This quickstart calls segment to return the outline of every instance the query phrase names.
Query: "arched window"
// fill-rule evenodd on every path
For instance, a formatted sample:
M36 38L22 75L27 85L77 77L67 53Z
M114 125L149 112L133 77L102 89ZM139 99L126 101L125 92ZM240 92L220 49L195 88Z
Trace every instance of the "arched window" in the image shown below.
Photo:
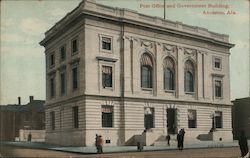
M185 92L194 92L194 67L193 63L189 60L188 59L185 63Z
M164 89L169 90L174 90L175 88L175 69L174 62L170 57L166 57L168 58L165 58L163 65L164 73Z
M152 88L153 72L153 64L151 59L150 56L145 53L144 53L141 58L141 87L144 88Z

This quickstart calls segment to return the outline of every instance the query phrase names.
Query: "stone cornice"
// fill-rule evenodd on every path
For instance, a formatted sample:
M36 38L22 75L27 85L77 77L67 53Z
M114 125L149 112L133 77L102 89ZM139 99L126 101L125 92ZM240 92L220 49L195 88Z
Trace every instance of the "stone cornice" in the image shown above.
M225 106L232 106L232 103L227 103L225 102L221 103L217 103L213 101L204 101L195 100L193 101L189 100L185 100L161 99L147 98L133 97L127 97L113 96L95 95L89 95L85 94L87 95L81 95L68 99L64 99L56 101L51 101L50 103L46 102L45 104L47 108L53 106L59 105L63 103L65 104L73 102L76 102L82 99L92 99L112 101L125 101L142 102L146 102L164 104L169 104L194 105L198 105L196 104L203 105L209 105L218 106L216 105Z
M209 42L231 48L235 45L230 43L229 42L229 35L220 34L213 32L207 30L207 29L199 27L187 25L180 22L175 22L157 17L150 16L142 14L132 10L111 7L98 4L91 0L83 0L74 10L69 13L62 19L58 22L50 29L45 33L46 38L39 43L44 46L47 41L67 24L73 21L82 14L85 15L93 16L116 21L122 24L134 24L138 26L147 27L153 29L175 34Z

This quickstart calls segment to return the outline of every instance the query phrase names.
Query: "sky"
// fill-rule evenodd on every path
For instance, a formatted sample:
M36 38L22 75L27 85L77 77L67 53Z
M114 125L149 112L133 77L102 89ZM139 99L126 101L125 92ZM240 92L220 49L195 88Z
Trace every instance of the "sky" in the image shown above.
M1 18L0 77L0 104L16 104L18 95L22 98L22 104L27 103L31 94L36 99L45 99L45 61L44 48L38 44L44 37L44 33L69 12L79 5L81 0L3 0L1 2ZM250 79L249 52L249 39L250 35L249 28L249 0L244 0L166 0L166 19L173 21L178 21L189 25L203 27L211 31L223 34L228 34L230 38L230 42L236 45L230 50L231 54L230 59L230 77L231 100L237 98L241 98L249 96L250 88L249 77ZM163 18L163 0L96 0L97 3L115 7L132 9L144 14ZM204 11L209 11L220 12L220 14L204 14ZM194 7L194 5L204 5L207 7ZM232 14L221 14L221 12L228 13Z

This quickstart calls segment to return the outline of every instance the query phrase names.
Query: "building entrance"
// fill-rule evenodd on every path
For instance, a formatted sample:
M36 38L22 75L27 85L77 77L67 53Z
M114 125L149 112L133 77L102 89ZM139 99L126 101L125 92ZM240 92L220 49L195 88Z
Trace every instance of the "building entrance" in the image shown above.
M177 123L176 119L177 121L176 114L176 109L170 108L168 109L167 110L167 128L168 134L177 134Z

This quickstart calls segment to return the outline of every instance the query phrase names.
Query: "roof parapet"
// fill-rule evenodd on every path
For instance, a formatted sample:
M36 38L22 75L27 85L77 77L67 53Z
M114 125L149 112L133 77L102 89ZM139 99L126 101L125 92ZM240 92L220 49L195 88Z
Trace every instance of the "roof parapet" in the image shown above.
M228 35L216 33L208 30L208 29L196 26L192 26L176 21L172 21L158 17L155 17L139 13L136 11L124 8L112 7L96 3L95 0L83 0L75 9L70 12L50 29L45 33L46 38L42 41L40 42L41 46L48 35L49 36L61 28L67 21L71 20L78 15L82 13L89 13L87 12L93 13L98 16L107 16L119 19L147 24L153 25L157 27L161 27L165 29L177 30L178 31L194 35L200 36L218 41L226 43L229 43L229 37ZM231 47L235 46L233 44L229 44L230 48Z

